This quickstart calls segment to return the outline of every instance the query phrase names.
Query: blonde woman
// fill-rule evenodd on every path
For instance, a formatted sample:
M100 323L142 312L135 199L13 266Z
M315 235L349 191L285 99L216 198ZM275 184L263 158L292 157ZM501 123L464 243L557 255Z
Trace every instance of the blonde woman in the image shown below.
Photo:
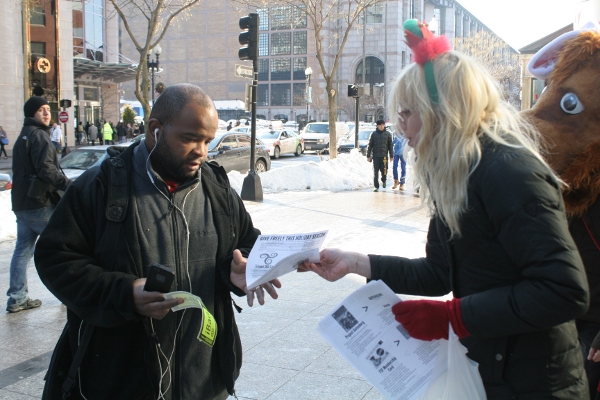
M450 324L468 350L468 356L478 363L488 399L585 399L589 397L574 319L586 313L589 297L582 262L568 230L558 181L537 150L534 129L522 121L514 109L503 101L498 87L485 70L467 56L449 50L443 39L431 35L425 26L414 21L406 23L407 39L418 61L402 71L391 92L390 115L397 115L398 125L416 154L415 173L427 195L424 199L432 214L424 258L416 259L376 255L366 255L333 249L322 250L320 264L306 264L303 269L314 271L332 282L349 273L382 280L397 293L428 296L441 296L453 292L454 299L445 302L428 300L403 301L391 307L397 319L413 337L423 340L447 338Z

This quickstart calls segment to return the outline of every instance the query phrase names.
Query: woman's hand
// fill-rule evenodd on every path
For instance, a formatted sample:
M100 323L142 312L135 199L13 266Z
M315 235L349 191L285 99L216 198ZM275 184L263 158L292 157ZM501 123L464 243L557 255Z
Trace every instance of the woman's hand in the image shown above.
M367 256L359 253L351 252L347 252L337 249L325 249L320 252L320 261L316 263L307 262L300 265L298 269L299 272L313 271L323 278L331 282L337 281L349 273L355 273L370 278L371 274L370 262Z
M243 257L240 251L236 249L233 253L233 259L231 263L231 269L230 278L232 283L246 293L248 305L251 307L253 306L254 296L256 296L260 305L264 305L264 291L265 289L273 299L279 298L275 288L281 288L281 282L277 279L271 280L271 281L251 290L248 289L246 283L246 267L247 259Z

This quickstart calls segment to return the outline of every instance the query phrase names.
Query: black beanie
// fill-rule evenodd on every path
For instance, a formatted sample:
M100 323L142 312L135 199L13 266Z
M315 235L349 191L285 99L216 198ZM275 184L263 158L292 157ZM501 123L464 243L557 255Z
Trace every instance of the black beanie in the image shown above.
M48 105L48 101L45 98L37 96L33 96L25 103L24 108L24 116L27 117L33 118L34 117L36 112L44 105Z

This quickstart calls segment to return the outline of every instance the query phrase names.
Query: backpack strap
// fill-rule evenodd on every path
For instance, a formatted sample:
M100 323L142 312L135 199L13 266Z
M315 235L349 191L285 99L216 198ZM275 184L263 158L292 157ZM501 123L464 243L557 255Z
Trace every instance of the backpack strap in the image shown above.
M104 162L108 166L108 170L106 174L107 182L107 195L105 215L108 221L106 234L112 239L112 249L116 248L121 224L126 218L129 200L129 186L126 161L119 157L120 152L112 152L109 147L109 154L112 156ZM82 337L74 357L67 376L62 387L63 395L63 399L68 398L75 383L76 377L93 333L95 326L91 324L86 324L84 330ZM116 252L112 252L112 262L116 261Z

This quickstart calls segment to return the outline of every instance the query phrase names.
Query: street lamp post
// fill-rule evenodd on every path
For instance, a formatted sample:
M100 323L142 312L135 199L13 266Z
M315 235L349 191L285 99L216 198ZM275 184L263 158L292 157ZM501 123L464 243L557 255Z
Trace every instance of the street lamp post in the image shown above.
M155 86L154 80L155 76L155 72L158 73L159 67L159 57L162 51L162 50L159 44L157 44L156 47L147 54L147 64L148 68L151 73L151 78L152 108L154 104L154 96ZM156 57L154 61L150 61L150 54L154 53Z
M305 122L309 123L310 122L309 111L309 106L312 100L311 97L311 93L310 80L312 73L313 72L311 67L307 67L305 70L306 82L306 115L307 121Z

